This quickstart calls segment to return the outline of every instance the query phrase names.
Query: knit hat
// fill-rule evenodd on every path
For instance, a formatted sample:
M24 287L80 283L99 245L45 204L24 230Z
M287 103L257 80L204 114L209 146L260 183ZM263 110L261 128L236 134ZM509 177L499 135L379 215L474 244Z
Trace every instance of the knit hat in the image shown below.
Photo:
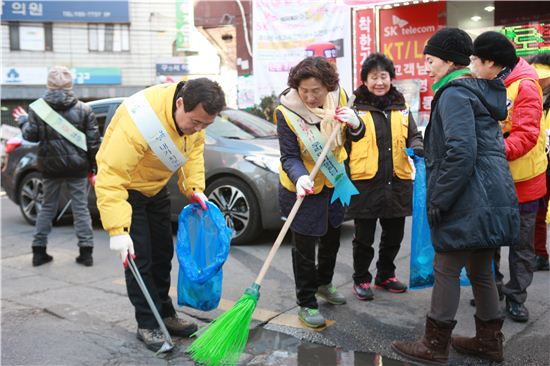
M479 35L475 40L473 44L474 49L472 54L483 60L489 60L500 66L512 68L516 65L518 58L516 54L516 50L514 46L508 38L504 34L493 31L488 31Z
M451 61L458 65L467 66L470 62L469 56L472 54L472 41L469 35L461 29L455 28L443 28L438 31L428 40L423 53L435 56L445 61Z
M73 79L70 70L63 66L55 66L50 69L48 73L47 84L48 89L72 89L73 84L72 79Z

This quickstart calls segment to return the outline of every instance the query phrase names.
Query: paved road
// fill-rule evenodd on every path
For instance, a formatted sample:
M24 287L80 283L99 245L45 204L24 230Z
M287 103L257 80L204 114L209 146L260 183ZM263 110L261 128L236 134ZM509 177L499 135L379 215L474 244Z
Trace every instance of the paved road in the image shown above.
M1 364L6 365L193 365L184 352L189 340L177 339L178 349L164 358L157 358L135 339L135 323L124 285L122 268L115 254L108 250L108 236L96 224L95 234L94 267L85 268L73 262L77 252L76 241L70 222L54 227L47 250L55 257L53 263L32 268L30 246L33 228L24 222L16 206L4 196L0 198L2 221L1 251L2 289L1 297L2 315ZM421 333L432 290L410 291L404 294L392 294L375 290L375 301L361 302L353 297L351 290L352 259L351 248L352 224L347 222L344 227L334 282L348 298L347 306L321 305L321 309L332 322L322 333L305 329L297 322L289 244L285 243L281 248L263 283L261 295L252 325L251 339L241 364L254 365L378 365L382 356L384 365L400 365L398 358L388 347L393 339L414 339ZM550 365L550 272L537 272L529 292L527 305L531 313L530 322L523 324L505 321L505 365ZM203 324L231 306L254 280L277 233L266 232L256 244L232 247L229 259L224 267L224 285L220 310L205 313L185 308L178 309ZM474 333L473 308L468 305L472 289L463 287L455 334L469 335ZM405 243L396 261L398 277L407 281L410 244L410 235L406 234ZM482 365L486 363L451 352L451 365ZM173 270L173 287L177 285L177 271ZM410 221L405 232L410 233Z

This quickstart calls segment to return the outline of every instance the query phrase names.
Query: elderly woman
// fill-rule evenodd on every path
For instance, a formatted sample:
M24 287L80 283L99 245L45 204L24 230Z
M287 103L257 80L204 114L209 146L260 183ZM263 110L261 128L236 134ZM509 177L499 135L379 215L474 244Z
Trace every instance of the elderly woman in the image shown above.
M423 148L422 137L402 94L392 84L392 80L396 77L393 62L381 53L373 53L363 62L361 73L362 85L353 92L356 96L355 105L365 125L365 136L358 142L348 142L350 177L361 194L353 197L347 215L354 219L355 231L353 242L354 285L353 291L358 300L372 300L374 296L371 287L372 274L368 271L374 256L373 246L377 220L382 226L375 286L395 293L406 292L407 286L396 278L394 260L398 253L404 233L405 217L412 215L412 168L404 148L411 147L416 155L423 156Z
M332 284L337 253L340 245L340 227L344 217L343 205L337 200L331 201L335 185L335 176L322 168L312 181L309 176L320 153L311 147L320 142L324 145L333 130L338 128L341 132L337 136L326 159L333 162L333 166L341 166L344 174L343 163L347 156L344 144L347 138L360 139L364 132L363 125L354 111L346 107L347 98L345 93L339 86L339 76L333 64L321 57L307 57L290 70L288 81L288 88L280 96L280 104L276 109L276 116L281 155L280 183L279 198L281 210L284 216L288 215L298 196L305 198L291 226L293 246L292 257L297 299L300 308L298 317L307 327L318 328L325 325L325 319L319 311L316 295L335 305L345 304L346 300ZM316 260L316 247L318 243L317 262Z
M467 66L474 46L468 34L457 28L442 28L429 39L424 50L430 77L434 80L434 95L430 120L425 132L425 151L428 218L435 252L434 265L435 282L433 288L430 311L427 316L424 337L417 342L393 342L392 347L397 353L409 359L430 364L447 364L450 343L460 296L460 271L465 266L471 283L476 304L476 336L472 338L460 337L453 338L453 347L460 351L498 362L503 360L503 336L501 332L503 321L499 309L498 295L492 270L492 259L495 248L516 243L519 238L519 212L516 193L506 158L502 132L498 121L506 117L506 90L501 80L485 80L473 78Z

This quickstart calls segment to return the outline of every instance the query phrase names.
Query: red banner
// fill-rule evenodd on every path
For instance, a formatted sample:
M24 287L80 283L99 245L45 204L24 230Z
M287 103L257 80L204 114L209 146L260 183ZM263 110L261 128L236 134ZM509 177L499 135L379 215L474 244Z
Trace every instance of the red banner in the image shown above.
M429 77L426 69L423 51L426 42L438 29L446 23L445 15L446 7L444 1L408 6L404 6L380 10L380 23L379 27L380 37L380 51L393 60L396 73L396 79L420 79L420 112L428 112L431 108L431 101L433 97L431 90L432 81ZM427 113L421 113L425 119Z
M353 48L355 53L354 56L354 81L353 90L361 84L361 80L360 76L361 72L361 67L363 62L367 56L375 51L375 40L374 17L374 13L373 9L363 9L355 11L354 25L355 35Z

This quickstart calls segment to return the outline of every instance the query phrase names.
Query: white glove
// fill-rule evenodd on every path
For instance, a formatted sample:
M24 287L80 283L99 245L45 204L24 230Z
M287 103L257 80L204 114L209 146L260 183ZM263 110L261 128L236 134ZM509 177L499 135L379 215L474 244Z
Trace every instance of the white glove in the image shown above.
M118 251L120 255L122 261L125 266L127 265L127 256L129 251L132 257L135 257L133 242L129 234L121 234L119 235L115 235L110 237L110 249L114 251Z
M349 127L353 129L357 129L360 125L360 123L359 119L356 114L351 108L345 107L340 107L336 109L335 119L339 121L340 122L344 123Z
M313 186L314 186L313 182L309 177L308 175L303 175L298 178L296 185L296 189L298 198L302 198L309 194L313 194L314 192Z
M190 202L193 203L199 203L199 204L203 210L207 210L208 208L206 204L206 203L208 200L204 193L200 192L194 192L189 199Z

